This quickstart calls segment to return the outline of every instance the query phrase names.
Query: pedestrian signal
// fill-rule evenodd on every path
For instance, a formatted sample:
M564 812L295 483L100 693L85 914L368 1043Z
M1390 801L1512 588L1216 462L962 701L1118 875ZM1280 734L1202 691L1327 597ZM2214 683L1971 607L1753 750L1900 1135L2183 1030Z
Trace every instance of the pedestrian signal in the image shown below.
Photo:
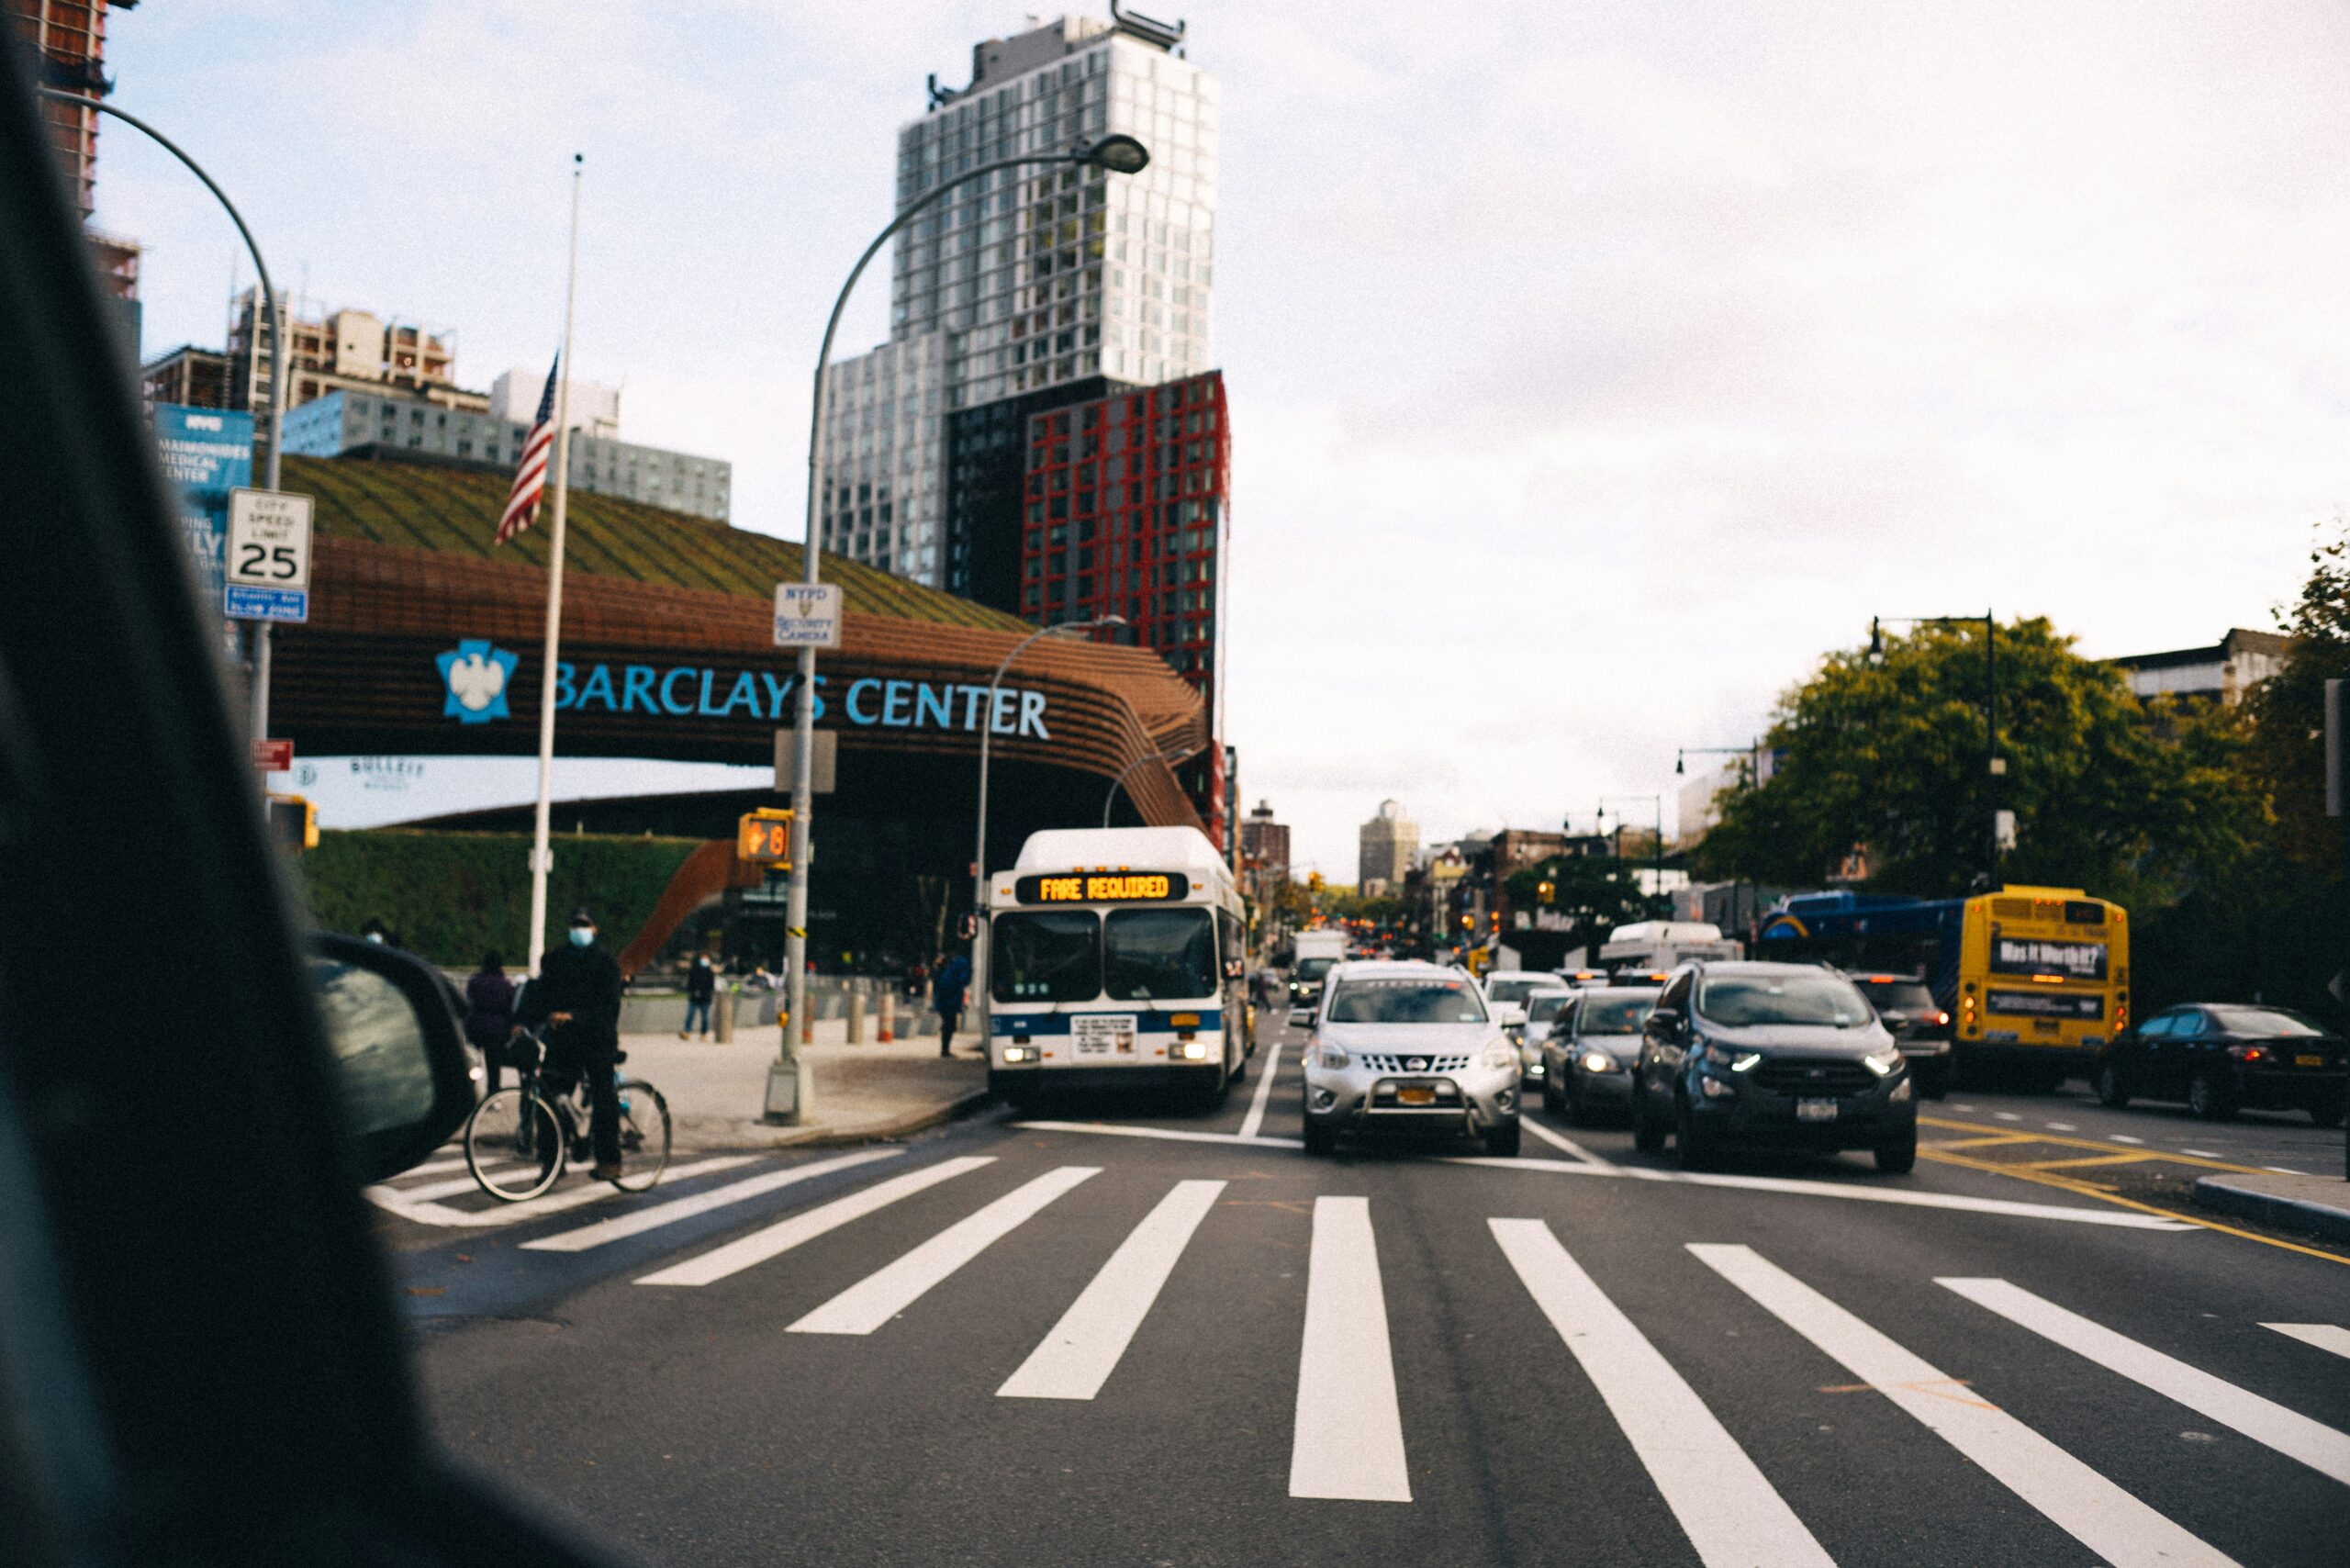
M790 809L759 808L738 819L737 857L744 861L781 869L789 868L791 827L794 814Z

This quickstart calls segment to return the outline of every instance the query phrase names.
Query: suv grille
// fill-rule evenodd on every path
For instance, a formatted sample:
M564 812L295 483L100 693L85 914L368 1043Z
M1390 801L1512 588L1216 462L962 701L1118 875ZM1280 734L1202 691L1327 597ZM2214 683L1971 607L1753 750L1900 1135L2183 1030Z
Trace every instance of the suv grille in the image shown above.
M1805 1096L1848 1096L1865 1092L1879 1081L1863 1063L1853 1059L1781 1058L1767 1058L1752 1070L1752 1081L1776 1093Z
M1402 1055L1362 1053L1359 1058L1364 1067L1375 1072L1449 1072L1466 1070L1470 1058L1462 1056Z

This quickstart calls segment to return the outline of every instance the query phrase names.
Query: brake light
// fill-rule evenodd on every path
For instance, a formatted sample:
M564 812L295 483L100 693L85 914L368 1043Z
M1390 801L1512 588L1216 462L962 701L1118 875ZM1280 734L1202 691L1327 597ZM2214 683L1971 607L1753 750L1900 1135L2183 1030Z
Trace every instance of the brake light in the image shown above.
M2270 1051L2263 1046L2239 1044L2229 1047L2228 1055L2247 1065L2259 1065L2270 1059Z

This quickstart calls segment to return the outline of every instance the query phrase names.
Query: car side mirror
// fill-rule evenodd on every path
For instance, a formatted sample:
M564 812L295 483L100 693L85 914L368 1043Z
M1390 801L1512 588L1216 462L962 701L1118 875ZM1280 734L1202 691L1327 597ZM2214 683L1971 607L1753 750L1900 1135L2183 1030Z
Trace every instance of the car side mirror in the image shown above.
M343 1103L364 1181L374 1183L407 1170L422 1159L461 1126L472 1109L475 1092L461 1025L440 972L412 954L348 936L319 933L310 939L309 963L314 996L341 1072Z
M1662 1040L1671 1040L1677 1037L1683 1022L1682 1014L1675 1009L1659 1007L1651 1010L1646 1016L1642 1032L1651 1037Z
M1308 1007L1296 1007L1290 1011L1289 1019L1290 1025L1294 1027L1311 1027L1315 1021L1315 1009Z

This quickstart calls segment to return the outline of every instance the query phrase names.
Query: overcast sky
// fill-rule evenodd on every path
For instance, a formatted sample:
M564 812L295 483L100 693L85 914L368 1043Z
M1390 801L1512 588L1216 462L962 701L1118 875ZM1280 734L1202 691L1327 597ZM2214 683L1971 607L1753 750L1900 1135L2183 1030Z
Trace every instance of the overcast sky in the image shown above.
M1191 56L1225 84L1214 352L1230 385L1236 443L1229 720L1245 791L1295 825L1298 856L1350 880L1357 823L1391 794L1436 838L1477 826L1583 824L1602 795L1671 793L1675 746L1742 744L1826 648L1863 640L1871 614L2044 613L2097 655L2210 643L2293 595L2313 535L2349 498L2350 13L2333 0L1981 4L1401 4L1389 0L1157 0L1190 22ZM1023 28L1018 4L769 0L170 0L112 17L116 102L179 137L238 198L285 283L327 309L348 305L457 329L460 379L481 387L509 364L543 364L558 335L568 155L589 160L576 360L583 375L625 383L628 438L730 458L738 526L800 534L808 372L832 290L889 207L895 128L922 110L923 76L966 81L972 42ZM220 340L237 249L205 193L127 131L107 129L99 166L99 223L145 241L146 351ZM844 333L853 349L886 333L879 271Z

